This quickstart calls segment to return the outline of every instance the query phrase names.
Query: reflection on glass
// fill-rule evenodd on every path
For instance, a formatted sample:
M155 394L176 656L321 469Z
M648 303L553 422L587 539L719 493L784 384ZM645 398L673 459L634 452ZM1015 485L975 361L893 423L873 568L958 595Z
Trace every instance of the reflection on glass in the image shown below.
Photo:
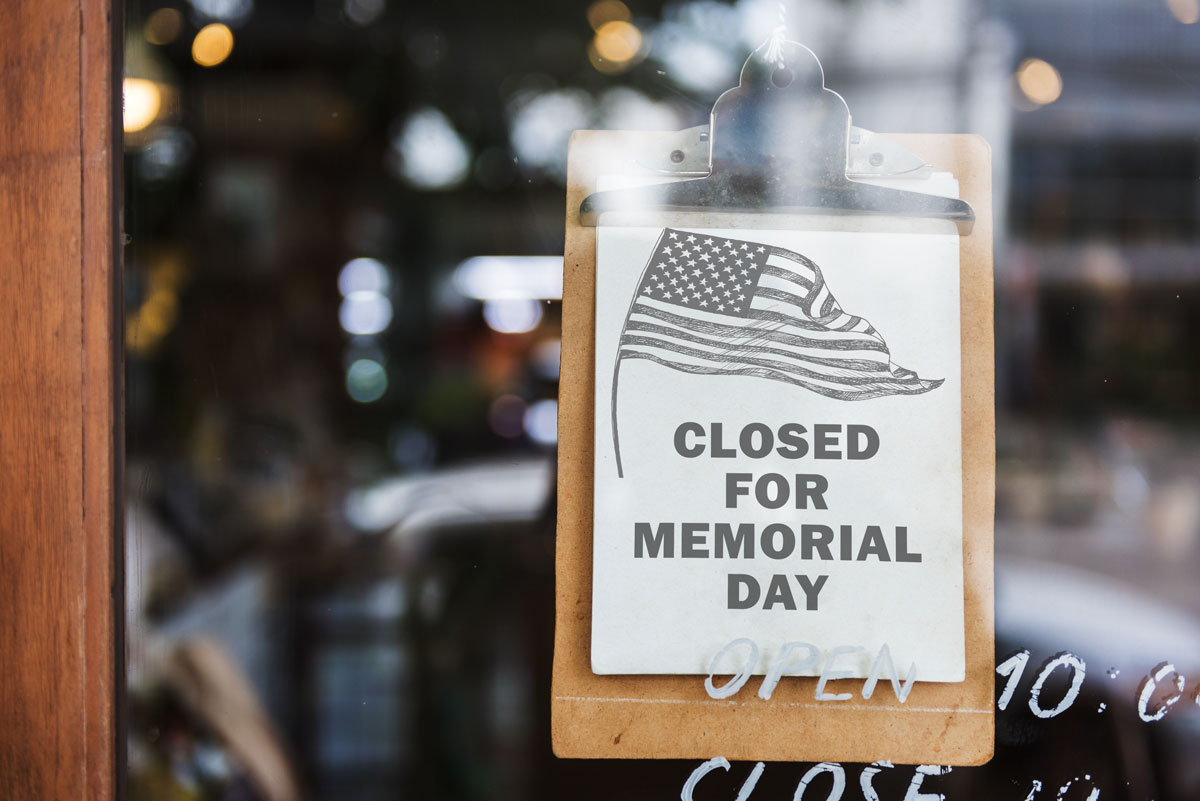
M577 128L677 130L706 123L715 96L735 83L744 57L782 24L777 0L499 4L481 3L155 1L126 4L126 283L130 798L374 800L677 797L691 764L556 761L547 748L554 595L554 484L568 139ZM991 142L995 183L997 388L997 657L1030 649L1027 674L997 721L998 755L991 766L929 777L924 789L953 801L1025 798L1036 779L1044 797L1085 798L1091 782L1105 799L1176 801L1200 796L1193 686L1200 675L1200 426L1200 192L1197 1L850 0L782 5L788 34L822 53L827 84L847 97L857 123L875 131L980 132ZM1048 724L1028 709L1038 665L1063 650L1088 662L1088 676L1071 708ZM1137 717L1138 684L1164 659L1188 679L1184 699L1153 724ZM810 765L770 767L752 797L790 798ZM912 772L893 768L875 777L880 798L904 798ZM751 765L736 765L716 793L732 798ZM1147 708L1156 709L1176 686L1166 673ZM1064 696L1059 673L1044 686L1047 707Z

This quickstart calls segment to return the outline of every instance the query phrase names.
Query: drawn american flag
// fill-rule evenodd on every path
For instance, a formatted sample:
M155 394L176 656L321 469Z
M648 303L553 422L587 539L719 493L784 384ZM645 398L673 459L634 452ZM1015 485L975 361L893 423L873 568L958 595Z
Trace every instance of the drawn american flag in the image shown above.
M755 376L793 384L834 399L852 401L892 395L925 393L943 384L943 379L927 380L893 363L886 341L866 319L844 312L826 283L820 268L805 256L774 246L665 228L643 272L623 328L614 369L612 403L614 442L621 471L616 422L617 379L622 360L639 358L692 374Z

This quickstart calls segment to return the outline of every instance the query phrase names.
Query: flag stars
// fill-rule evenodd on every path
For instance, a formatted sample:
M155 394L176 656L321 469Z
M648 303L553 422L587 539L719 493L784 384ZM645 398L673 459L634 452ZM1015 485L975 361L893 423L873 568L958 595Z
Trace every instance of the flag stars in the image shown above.
M756 243L717 239L687 232L667 229L658 245L660 252L651 257L638 294L644 297L680 306L703 308L713 313L744 314L748 308L764 266L766 247L759 247Z

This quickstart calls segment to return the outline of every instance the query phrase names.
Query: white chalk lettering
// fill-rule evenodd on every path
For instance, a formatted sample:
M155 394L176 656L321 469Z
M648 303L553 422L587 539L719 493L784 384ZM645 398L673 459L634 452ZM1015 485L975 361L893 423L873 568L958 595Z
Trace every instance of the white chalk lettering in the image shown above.
M1053 718L1069 708L1079 694L1086 672L1086 665L1080 658L1067 652L1060 652L1046 662L1030 692L1029 707L1035 716L1045 719ZM1048 710L1042 707L1040 701L1040 694L1045 681L1059 667L1067 667L1072 670L1072 683L1062 698L1056 706Z
M1178 702L1182 696L1185 684L1185 679L1175 671L1173 664L1166 662L1160 662L1143 680L1139 688L1137 707L1139 718L1145 722L1155 722L1164 718L1171 706ZM1175 684L1176 692L1164 699L1160 705L1152 711L1148 708L1157 686L1173 673L1175 677Z
M709 696L715 699L725 698L736 694L745 684L749 679L758 660L759 650L755 642L747 638L739 638L733 640L721 649L713 658L710 664L709 674L705 681L705 688ZM723 656L732 649L742 645L748 645L750 649L750 654L733 678L720 688L715 687L713 677L717 670Z
M845 786L845 773L843 767L837 763L822 762L816 764L805 773L797 787L792 801L802 801L805 791L812 780L822 773L830 773L833 777L833 785L825 801L837 801L842 797Z
M893 763L889 760L881 760L875 762L868 766L863 768L860 774L860 785L865 801L881 801L880 797L873 787L872 782L875 776L884 768L894 768Z
M701 764L693 771L686 781L680 795L681 801L693 801L693 792L699 781L709 773L718 768L729 771L730 763L723 757L716 757Z
M759 697L765 700L770 699L779 681L786 670L790 669L796 672L813 669L818 663L820 655L819 649L813 644L802 642L788 642L783 645L771 663L761 685L758 693ZM803 659L797 664L793 666L789 665L793 652L800 648L804 648L807 652Z
M917 767L904 797L904 801L945 801L945 794L935 793L924 793L920 792L924 780L930 776L939 776L949 774L953 769L949 766L921 765Z
M852 698L852 693L840 693L832 694L824 692L828 681L852 677L854 671L840 670L834 670L833 665L839 656L855 654L864 651L860 646L836 646L830 653L820 674L815 693L815 699L822 701L843 701Z
M1030 657L1030 651L1026 649L1013 654L998 665L995 669L996 673L1009 678L998 702L998 709L1004 712L1012 698Z
M917 673L917 666L914 661L910 666L905 683L902 686L891 656L888 645L884 642L863 685L862 696L865 700L871 698L885 663L888 672L888 676L894 692L900 704L905 702L914 684Z

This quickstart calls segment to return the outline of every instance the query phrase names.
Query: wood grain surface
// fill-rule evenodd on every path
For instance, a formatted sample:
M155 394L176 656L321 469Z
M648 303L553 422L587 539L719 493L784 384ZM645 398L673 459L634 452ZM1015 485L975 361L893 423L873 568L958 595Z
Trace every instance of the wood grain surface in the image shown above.
M116 690L121 685L119 531L120 421L119 286L117 178L119 99L115 82L119 27L112 0L8 0L0 5L0 246L0 293L5 311L0 317L0 608L0 799L113 799L118 773Z

